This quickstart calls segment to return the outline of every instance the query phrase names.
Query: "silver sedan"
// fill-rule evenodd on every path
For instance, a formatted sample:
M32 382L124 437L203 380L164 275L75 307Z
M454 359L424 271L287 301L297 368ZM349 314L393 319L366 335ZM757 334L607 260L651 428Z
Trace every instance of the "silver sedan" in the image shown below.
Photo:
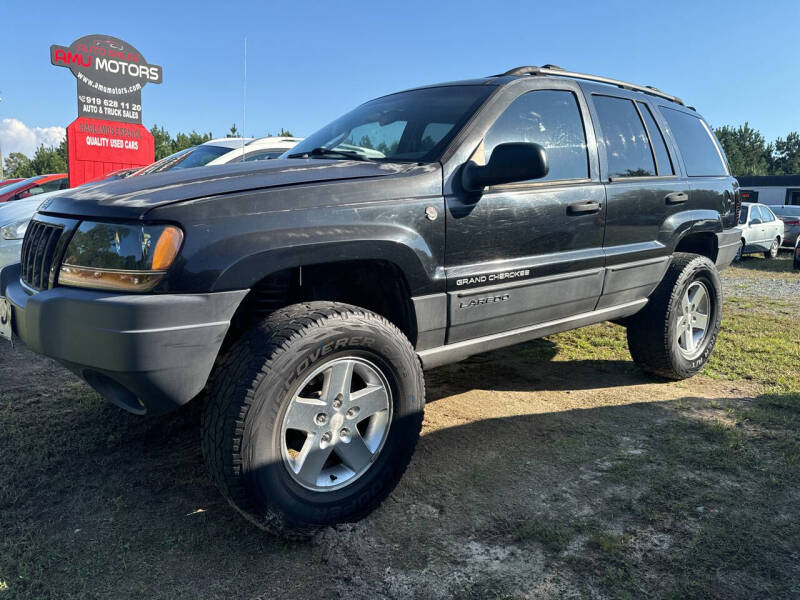
M739 226L742 232L741 246L735 259L740 259L743 254L763 253L766 258L776 258L784 237L784 224L766 205L754 203L742 203Z

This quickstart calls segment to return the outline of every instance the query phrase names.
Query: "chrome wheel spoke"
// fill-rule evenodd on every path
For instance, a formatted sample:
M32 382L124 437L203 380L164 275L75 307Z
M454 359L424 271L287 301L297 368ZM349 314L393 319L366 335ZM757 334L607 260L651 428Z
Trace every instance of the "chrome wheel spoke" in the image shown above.
M345 466L357 473L369 465L372 459L373 454L369 449L357 429L354 428L351 438L346 442L340 441L336 444L335 449L336 454L340 457Z
M325 373L325 387L323 395L330 403L340 394L345 401L350 393L354 366L354 362L349 360L335 362Z
M704 332L707 327L708 323L708 315L699 312L695 313L693 321L693 328L701 330Z
M380 385L371 385L361 390L350 395L350 405L352 410L354 410L359 421L361 421L379 412L387 411L389 407L389 401L386 389Z
M320 446L320 435L309 435L301 451L296 460L297 468L295 472L300 480L309 485L315 486L317 485L324 466L333 449L333 445Z
M327 403L320 400L297 397L291 404L287 412L285 423L285 428L308 432L315 432L318 428L316 421L318 415L327 413Z

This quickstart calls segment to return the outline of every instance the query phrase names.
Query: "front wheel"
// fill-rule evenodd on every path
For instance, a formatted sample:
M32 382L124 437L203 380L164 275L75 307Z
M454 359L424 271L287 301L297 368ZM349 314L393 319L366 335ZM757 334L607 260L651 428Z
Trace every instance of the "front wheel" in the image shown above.
M361 519L379 505L397 484L412 456L421 429L425 392L420 364L408 339L395 327L381 316L353 306L327 302L312 302L279 309L233 344L216 368L210 382L204 420L203 454L219 488L234 507L258 526L285 537L304 537L322 526Z
M765 258L770 259L775 259L778 255L779 248L780 244L780 239L776 237L772 242L769 250L764 253Z
M699 372L710 356L716 341L721 323L721 286L718 273L713 263L707 257L684 253L675 253L665 276L650 298L645 308L631 319L627 328L627 336L630 353L634 361L647 371L671 379L682 379L690 377Z

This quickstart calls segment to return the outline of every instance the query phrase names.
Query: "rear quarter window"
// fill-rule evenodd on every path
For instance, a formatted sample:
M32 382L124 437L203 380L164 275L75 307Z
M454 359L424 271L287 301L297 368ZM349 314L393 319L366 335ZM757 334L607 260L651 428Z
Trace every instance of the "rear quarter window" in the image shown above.
M719 149L704 121L700 117L662 106L660 109L678 145L688 176L724 176L728 174Z

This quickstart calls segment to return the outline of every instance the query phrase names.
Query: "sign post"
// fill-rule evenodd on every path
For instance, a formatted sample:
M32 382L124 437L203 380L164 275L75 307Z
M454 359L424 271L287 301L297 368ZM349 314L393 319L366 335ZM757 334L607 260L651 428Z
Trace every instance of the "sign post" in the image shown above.
M51 45L50 58L53 65L69 68L77 80L78 118L67 127L68 163L70 188L100 177L114 170L148 165L154 161L154 143L152 135L142 124L141 89L148 83L160 84L162 80L162 67L148 63L137 49L127 42L109 35L89 35L77 39L69 46Z

